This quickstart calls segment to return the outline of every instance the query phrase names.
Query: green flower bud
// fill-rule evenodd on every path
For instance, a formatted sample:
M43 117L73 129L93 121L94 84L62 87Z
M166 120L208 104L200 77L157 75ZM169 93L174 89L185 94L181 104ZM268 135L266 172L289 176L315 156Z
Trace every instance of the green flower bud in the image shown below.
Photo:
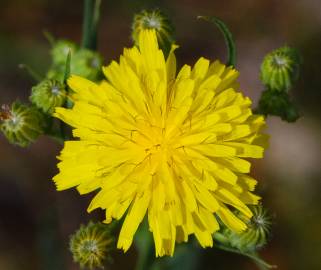
M76 51L71 55L70 72L72 74L84 77L90 80L97 81L101 80L103 78L102 71L103 60L102 56L98 53L87 49L81 49ZM47 73L47 78L53 79L61 81L64 79L66 63L65 62L62 64L53 66Z
M10 107L6 105L2 105L2 110L0 114L0 124L1 130L10 143L25 147L36 140L38 137L44 133L46 127L46 123L44 115L35 107L31 107L24 105L19 102L14 102Z
M272 220L266 209L265 209L260 205L256 206L251 206L250 208L253 214L252 218L250 220L241 213L238 213L237 216L247 224L247 228L245 231L238 234L226 228L223 233L228 240L231 247L238 249L244 252L253 252L260 248L262 248L267 242L272 224Z
M300 56L296 49L285 46L273 51L266 55L261 66L261 79L264 85L266 85L269 89L279 91L288 91L292 87L294 83L298 78L301 61Z
M290 122L295 122L300 116L296 107L290 99L289 95L285 92L275 91L268 89L263 92L259 101L258 107L255 113L266 115L272 115L281 117L281 119Z
M44 112L50 114L54 112L55 107L57 107L61 106L65 103L66 97L66 92L65 85L61 83L58 81L49 79L45 79L37 85L33 87L32 88L32 92L30 98L31 102L39 108Z
M68 53L70 51L72 55L74 54L77 49L77 45L74 43L70 41L66 40L58 40L54 45L51 51L52 58L52 62L54 66L65 65Z
M98 53L87 49L81 49L75 53L71 58L71 74L72 74L84 77L90 80L96 81L101 79L102 78L102 74L101 69L103 64L103 60L102 56Z
M133 40L138 47L139 45L139 35L141 30L148 29L154 29L156 30L158 42L160 47L164 52L165 56L170 52L171 46L174 42L174 28L171 22L167 16L162 12L156 8L156 10L148 11L144 10L134 16L132 27L132 36Z
M73 235L71 236L70 243L70 249L73 255L74 261L80 264L81 268L86 267L90 269L99 268L103 268L106 261L111 260L110 254L109 253L112 249L114 245L114 239L111 234L107 225L100 223L95 223L91 222L85 226L81 225L80 229Z

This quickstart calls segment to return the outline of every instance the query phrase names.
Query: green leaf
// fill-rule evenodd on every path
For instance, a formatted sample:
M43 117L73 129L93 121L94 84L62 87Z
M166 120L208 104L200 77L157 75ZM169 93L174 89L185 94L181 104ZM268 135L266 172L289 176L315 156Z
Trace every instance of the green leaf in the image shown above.
M201 19L210 22L216 25L224 36L225 41L228 51L227 65L235 67L236 61L236 48L234 40L232 35L225 23L216 17L212 16L199 16L196 18Z
M55 43L55 39L53 35L49 32L45 30L44 29L43 34L44 36L52 47L53 47Z
M71 51L69 50L66 60L65 68L64 79L63 83L67 84L67 79L68 79L70 75L71 65Z

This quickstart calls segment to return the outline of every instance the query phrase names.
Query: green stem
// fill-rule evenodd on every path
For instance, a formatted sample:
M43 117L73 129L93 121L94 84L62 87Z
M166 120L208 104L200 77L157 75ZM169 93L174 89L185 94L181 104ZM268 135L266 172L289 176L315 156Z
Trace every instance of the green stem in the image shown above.
M226 236L225 237L222 233L216 232L213 237L214 237L214 240L218 242L223 245L223 244L226 245L229 243L229 242Z
M138 232L135 239L135 243L139 253L138 262L137 260L136 270L144 270L151 269L152 266L154 262L154 254L153 239L151 233L148 229L148 222L146 218L143 223L142 222L141 227Z
M32 68L29 66L25 64L20 64L17 66L21 69L26 70L29 75L38 83L42 80L42 76L38 73Z
M52 128L51 126L50 130L49 130L44 134L46 135L52 139L63 145L65 140L64 136L62 134L61 130L60 131L56 131L53 126ZM59 127L61 128L61 126Z
M97 32L99 20L100 12L100 8L101 0L84 0L84 11L83 26L82 43L82 47L87 49L96 50L97 48Z
M263 267L265 267L262 269L274 269L278 267L275 265L271 265L266 262L258 257L257 255L249 253L246 253L232 248L221 245L216 245L216 247L222 250L234 253L245 256L252 259L253 261Z

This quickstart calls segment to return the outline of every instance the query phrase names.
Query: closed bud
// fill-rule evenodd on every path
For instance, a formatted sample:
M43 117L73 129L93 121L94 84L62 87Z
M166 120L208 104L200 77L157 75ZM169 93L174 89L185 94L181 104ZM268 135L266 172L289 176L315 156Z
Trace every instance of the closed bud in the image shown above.
M65 65L67 57L69 52L73 55L77 49L77 45L74 43L70 41L66 40L59 40L55 42L51 50L52 62L54 66Z
M98 53L87 49L81 49L75 52L75 54L71 56L71 74L72 74L84 77L90 80L97 81L101 79L102 79L102 71L103 60L102 56Z
M236 233L228 229L225 229L224 233L223 233L228 240L231 247L238 249L244 252L253 252L264 246L266 244L269 237L272 221L272 220L267 210L260 205L256 206L251 206L250 208L253 214L252 218L250 220L241 213L238 213L238 217L242 220L247 224L247 229L240 233Z
M296 49L285 46L277 49L266 55L261 66L261 79L264 85L269 89L279 91L289 91L295 82L298 78L301 61L300 56Z
M102 56L98 53L87 49L80 49L75 51L75 52L71 54L70 71L71 74L81 76L93 81L98 81L103 78L102 71L103 60ZM64 79L65 73L66 63L67 55L63 63L59 65L53 65L47 74L47 78L53 79L61 81Z
M157 9L156 10L148 11L144 10L134 16L132 27L132 37L136 45L139 46L139 35L142 30L149 29L155 29L157 35L158 43L160 47L163 51L166 57L170 51L171 46L174 42L174 28L171 22L167 16L162 12Z
M30 98L31 102L39 108L44 112L50 114L54 112L55 107L60 107L65 103L66 97L66 86L58 81L53 79L45 79L37 85L32 88L32 92Z
M38 137L44 133L46 125L45 117L37 108L30 106L25 105L19 102L14 102L11 106L3 105L0 115L0 124L1 130L10 143L25 147L36 140Z
M85 226L81 225L80 229L73 235L71 236L70 243L70 249L73 255L74 261L80 264L81 268L85 267L91 269L99 268L103 268L105 263L111 259L110 253L114 245L114 239L111 234L107 225L100 223L95 223L91 222Z

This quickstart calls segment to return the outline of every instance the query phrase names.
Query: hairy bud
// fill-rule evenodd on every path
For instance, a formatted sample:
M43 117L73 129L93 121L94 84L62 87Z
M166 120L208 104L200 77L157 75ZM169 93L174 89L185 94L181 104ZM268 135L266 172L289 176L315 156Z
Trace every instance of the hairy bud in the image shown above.
M45 117L38 109L32 106L28 106L23 104L19 102L14 102L11 106L3 105L0 115L0 124L1 130L10 143L25 147L36 140L38 137L44 133L46 125Z
M298 78L301 59L296 49L285 46L277 49L266 55L261 66L261 79L264 85L269 89L279 91L289 91L295 82Z
M134 16L132 27L132 37L136 45L139 46L139 35L142 30L147 29L155 29L156 31L159 46L163 50L165 55L169 53L171 46L174 42L174 28L168 17L164 13L157 9L156 10L148 11L144 10Z
M54 112L55 107L59 107L63 105L65 103L66 97L66 92L65 85L56 80L50 79L45 79L37 85L32 88L32 92L30 98L31 102L39 108L44 112L50 114Z
M85 226L83 225L71 236L70 243L70 249L73 255L74 261L80 264L81 268L86 267L90 269L103 268L105 262L111 259L110 254L109 254L112 249L114 245L114 239L111 235L109 230L107 226L101 223L95 223L91 222Z

